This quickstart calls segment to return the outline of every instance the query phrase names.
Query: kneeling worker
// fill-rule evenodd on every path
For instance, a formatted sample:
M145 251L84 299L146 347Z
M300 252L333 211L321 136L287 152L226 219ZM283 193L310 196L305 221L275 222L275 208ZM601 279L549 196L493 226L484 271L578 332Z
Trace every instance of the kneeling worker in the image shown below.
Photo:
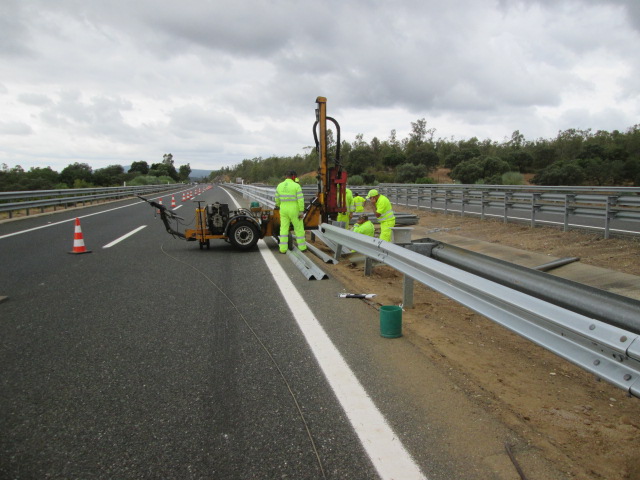
M392 236L392 232L391 228L395 226L395 217L390 200L386 196L381 195L377 190L373 189L368 192L367 198L375 205L375 214L380 224L381 229L379 238L386 241L391 242Z
M361 215L354 226L353 229L354 232L369 236L374 238L375 228L373 224L369 219L367 215Z

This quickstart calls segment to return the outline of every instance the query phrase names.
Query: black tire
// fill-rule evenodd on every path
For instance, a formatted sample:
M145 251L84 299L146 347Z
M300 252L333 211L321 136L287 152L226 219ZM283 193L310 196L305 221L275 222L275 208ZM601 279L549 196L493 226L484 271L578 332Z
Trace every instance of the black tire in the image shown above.
M234 224L229 228L228 237L231 244L235 247L242 250L247 250L253 248L257 243L259 239L259 232L257 226L251 222L246 220L240 220Z

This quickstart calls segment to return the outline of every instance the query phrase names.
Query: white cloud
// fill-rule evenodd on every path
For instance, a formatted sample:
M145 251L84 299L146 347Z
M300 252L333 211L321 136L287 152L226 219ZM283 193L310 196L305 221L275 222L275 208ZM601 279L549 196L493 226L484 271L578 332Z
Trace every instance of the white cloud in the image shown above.
M311 143L316 95L327 96L329 113L340 121L344 139L353 140L356 133L385 140L393 128L401 139L410 131L410 122L424 117L439 137L503 139L518 129L528 138L549 137L566 128L625 129L638 121L640 110L640 57L640 3L634 0L410 0L390 2L364 0L313 2L251 0L247 2L142 0L135 1L87 2L78 0L32 1L5 0L0 6L0 99L4 129L0 128L0 163L61 168L79 159L97 168L116 163L125 164L138 160L159 161L164 153L173 152L177 164L190 163L193 168L216 168L259 156L298 154Z

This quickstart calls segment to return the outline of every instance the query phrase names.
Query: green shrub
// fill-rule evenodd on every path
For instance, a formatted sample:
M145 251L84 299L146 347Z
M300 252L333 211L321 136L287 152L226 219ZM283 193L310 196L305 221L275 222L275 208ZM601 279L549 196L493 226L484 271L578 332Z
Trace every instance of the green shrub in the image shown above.
M518 172L513 171L502 174L501 179L501 185L524 185L525 183L524 176Z
M359 186L364 185L364 180L362 176L360 175L354 175L350 177L348 177L348 184L351 185ZM313 180L314 180L315 183L315 177Z
M421 178L417 178L415 181L416 184L436 184L437 182L436 180L430 177L419 177Z
M151 175L139 175L134 178L128 182L128 185L133 186L154 185L165 184L169 183L174 185L175 181L171 177L167 176L158 176L158 177Z

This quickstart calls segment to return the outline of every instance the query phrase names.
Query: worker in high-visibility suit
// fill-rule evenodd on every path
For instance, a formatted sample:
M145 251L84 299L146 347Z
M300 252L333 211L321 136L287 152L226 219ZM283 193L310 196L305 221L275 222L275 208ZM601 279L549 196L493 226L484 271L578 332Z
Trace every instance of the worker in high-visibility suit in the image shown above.
M275 200L276 207L279 207L280 217L279 252L285 254L288 249L289 226L293 224L294 233L298 248L302 251L307 250L304 227L302 218L304 213L304 197L300 185L294 181L297 176L295 171L289 171L286 175L286 179L278 185L276 189Z
M372 237L374 237L375 232L375 228L372 222L369 220L367 215L361 215L354 226L352 230L356 233L358 233Z
M387 197L380 194L377 190L373 189L368 192L367 199L373 203L375 207L375 214L378 219L380 226L380 239L391 242L392 232L391 228L395 226L395 217L391 203Z
M345 222L345 228L349 228L351 218L354 210L353 197L352 191L348 188L346 188L345 193L346 212L342 213L338 213L337 218L337 222Z
M353 200L354 212L358 213L359 212L363 212L364 210L364 205L367 199L361 196L357 192L353 194Z

